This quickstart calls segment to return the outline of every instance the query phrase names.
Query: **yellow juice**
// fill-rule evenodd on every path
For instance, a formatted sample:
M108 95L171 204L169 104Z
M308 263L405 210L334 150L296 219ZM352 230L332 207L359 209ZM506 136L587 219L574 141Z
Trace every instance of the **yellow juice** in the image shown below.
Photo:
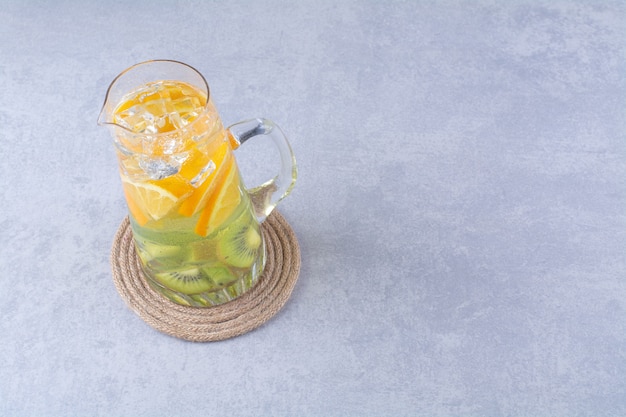
M238 296L251 287L263 269L265 252L258 222L252 211L250 199L243 186L238 168L232 153L233 145L212 103L203 92L188 84L176 81L160 81L145 85L124 97L115 109L113 122L126 128L129 133L116 137L116 144L119 155L121 176L137 250L150 285L175 302L195 306L209 306L223 303Z

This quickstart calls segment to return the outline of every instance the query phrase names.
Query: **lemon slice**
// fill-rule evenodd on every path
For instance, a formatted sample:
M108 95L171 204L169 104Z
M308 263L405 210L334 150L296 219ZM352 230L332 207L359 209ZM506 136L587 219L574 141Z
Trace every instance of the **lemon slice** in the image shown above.
M133 202L133 210L140 213L144 216L134 214L136 218L148 217L154 220L159 220L169 213L177 204L183 198L188 194L188 187L180 186L185 184L181 180L178 187L173 186L173 181L169 181L163 185L168 185L168 189L155 184L155 182L148 181L144 182L133 182L126 178L122 178L123 186L128 200Z
M195 228L196 233L202 236L206 236L221 226L231 215L235 210L241 201L241 191L238 171L236 165L233 160L228 166L224 181L219 184L217 189L211 195L204 209L201 213Z

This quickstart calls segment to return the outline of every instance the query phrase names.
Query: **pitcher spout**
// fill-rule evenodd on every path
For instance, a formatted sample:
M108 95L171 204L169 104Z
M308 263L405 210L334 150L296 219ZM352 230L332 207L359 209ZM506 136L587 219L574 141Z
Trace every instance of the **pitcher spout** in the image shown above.
M116 127L122 127L115 123L114 118L114 114L115 106L118 104L112 101L114 101L111 96L115 85L117 80L117 77L109 86L107 90L103 104L100 112L98 116L97 123L100 126L112 128Z
M99 126L106 127L114 127L115 123L113 118L114 110L112 106L110 98L111 90L113 86L114 81L108 88L101 110L98 116L97 123Z
M112 134L122 134L122 132L127 131L130 133L133 133L127 127L123 126L118 123L116 123L113 115L114 113L107 108L106 101L97 119L97 125L100 126L109 128Z
M97 124L100 126L107 127L105 126L110 125L114 124L110 115L105 112L104 107L101 110L97 120Z

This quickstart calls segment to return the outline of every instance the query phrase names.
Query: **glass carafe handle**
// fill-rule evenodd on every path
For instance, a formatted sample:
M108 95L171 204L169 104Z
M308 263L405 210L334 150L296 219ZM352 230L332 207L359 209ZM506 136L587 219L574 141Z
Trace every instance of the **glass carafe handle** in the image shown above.
M263 135L270 138L278 149L281 162L280 170L276 176L262 184L248 190L257 219L262 223L280 201L290 193L295 183L297 176L297 168L294 154L286 137L279 127L270 120L260 118L239 122L227 128L231 134L231 140L235 140L234 149L254 137Z

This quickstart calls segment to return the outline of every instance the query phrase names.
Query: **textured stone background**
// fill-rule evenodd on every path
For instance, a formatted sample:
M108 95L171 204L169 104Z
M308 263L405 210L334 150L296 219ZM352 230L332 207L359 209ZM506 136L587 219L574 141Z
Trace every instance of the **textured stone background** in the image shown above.
M622 1L208 1L5 1L0 9L0 239L0 416L626 416L626 4ZM296 190L279 208L297 232L302 248L302 271L291 300L273 320L250 334L217 344L193 344L156 333L123 304L113 285L108 259L113 236L126 212L109 134L95 123L108 84L120 71L137 62L156 58L178 59L197 67L208 79L218 107L226 124L252 117L266 117L278 122L291 139L301 171Z

